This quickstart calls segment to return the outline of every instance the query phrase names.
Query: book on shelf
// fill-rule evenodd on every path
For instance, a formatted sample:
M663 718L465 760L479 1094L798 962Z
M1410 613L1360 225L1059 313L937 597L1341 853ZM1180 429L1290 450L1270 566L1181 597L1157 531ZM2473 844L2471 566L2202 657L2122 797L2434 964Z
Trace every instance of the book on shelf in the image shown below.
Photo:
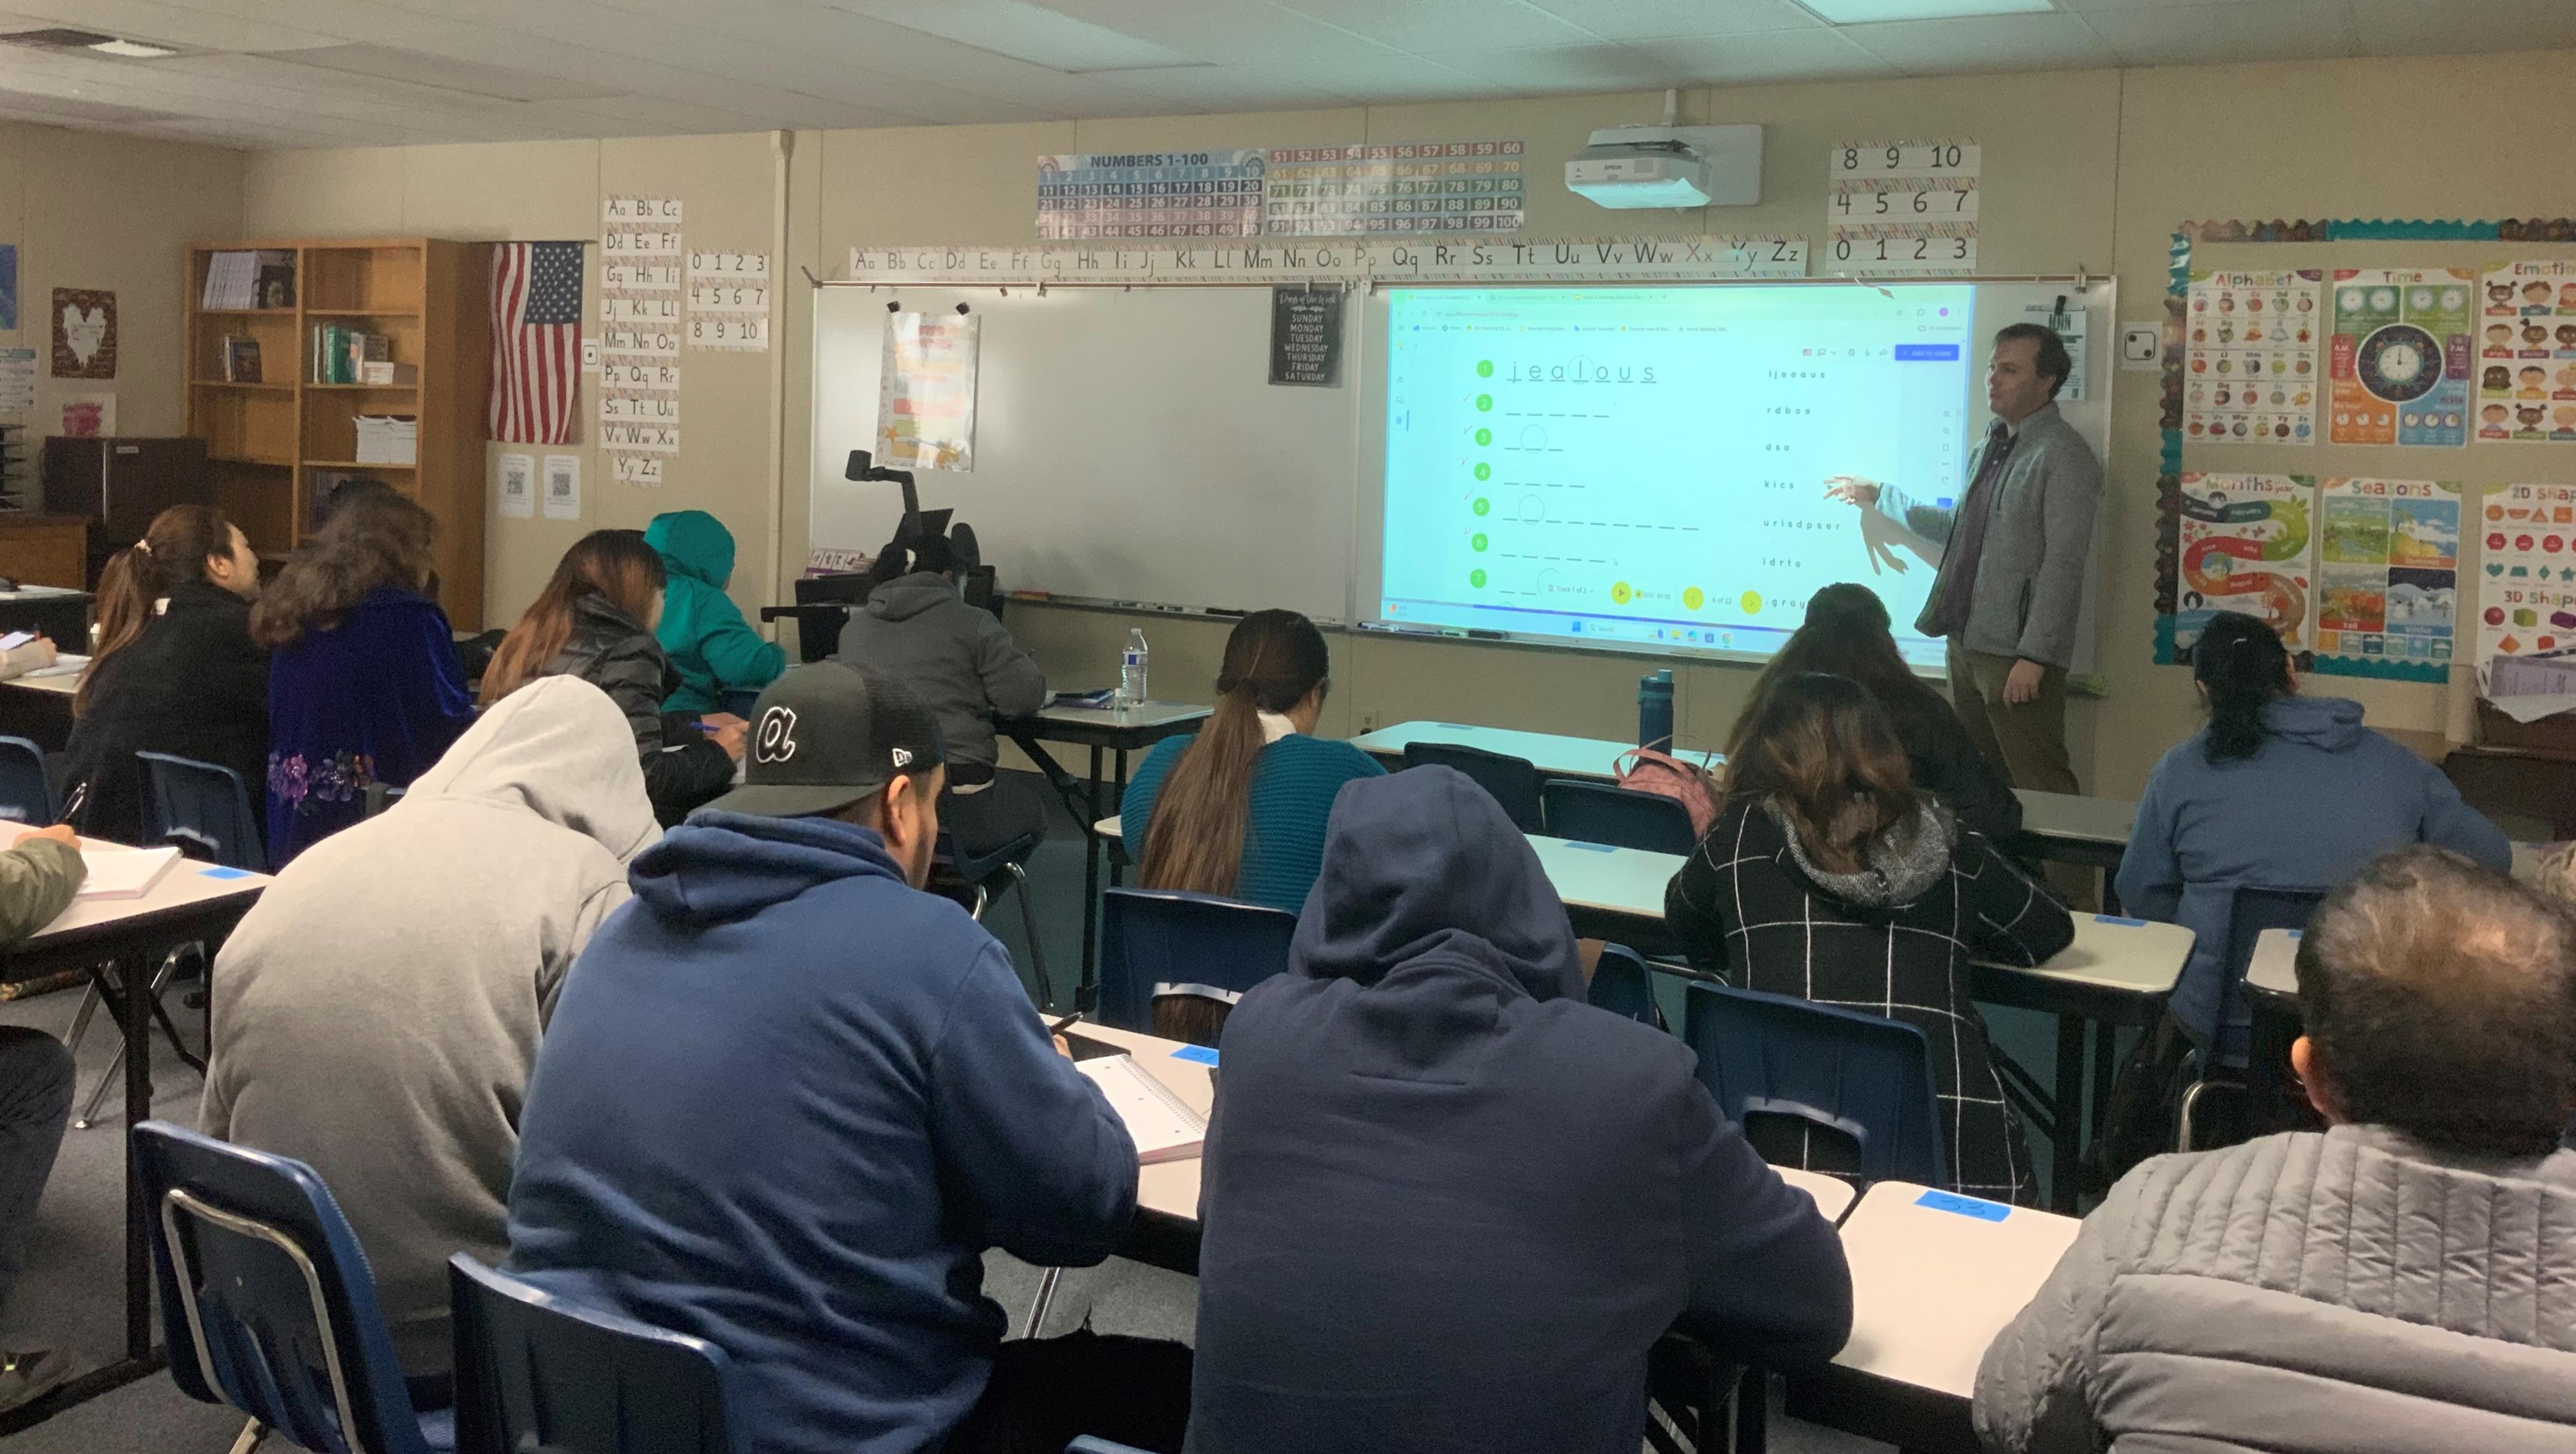
M254 338L243 335L226 335L222 341L223 378L227 383L263 383L260 343Z
M234 311L293 307L295 259L292 250L228 250L211 254L200 304L205 310Z

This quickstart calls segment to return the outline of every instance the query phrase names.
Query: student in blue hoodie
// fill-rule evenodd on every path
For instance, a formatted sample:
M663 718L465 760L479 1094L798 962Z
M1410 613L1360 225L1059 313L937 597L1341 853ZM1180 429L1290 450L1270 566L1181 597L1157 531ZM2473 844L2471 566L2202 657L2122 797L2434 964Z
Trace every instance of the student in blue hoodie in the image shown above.
M1059 1449L1078 1431L1176 1449L1187 1354L1175 1345L1087 1335L999 1346L1007 1316L981 1292L984 1251L996 1246L1036 1264L1088 1267L1108 1256L1133 1213L1139 1162L1120 1117L1050 1039L999 945L951 901L918 892L931 862L944 753L933 715L903 689L830 663L791 669L759 699L745 786L702 810L633 863L634 902L603 925L566 980L530 1083L510 1201L510 1269L551 1292L709 1340L730 1354L736 1454L909 1454L1008 1447L1035 1427Z
M1224 1028L1222 1082L1205 1154L1197 1347L1189 1445L1194 1454L1429 1454L1636 1454L1645 1433L1649 1347L1678 1321L1734 1356L1781 1367L1828 1359L1849 1333L1852 1288L1839 1240L1813 1204L1761 1161L1695 1078L1692 1054L1676 1037L1590 1007L1568 916L1527 843L1492 797L1454 769L1427 767L1346 784L1330 816L1321 874L1298 922L1289 969L1247 993Z
M2193 929L2197 943L2169 1003L2174 1016L2206 1046L2215 1036L2222 1063L2245 1063L2248 1015L2239 990L2224 981L2233 892L2238 885L2332 888L2389 848L2422 842L2449 848L2500 872L2510 870L2511 847L2499 828L2466 804L2442 772L2399 744L2363 726L2363 707L2349 699L2297 696L2295 671L2275 631L2248 615L2224 611L2214 616L2193 647L2193 674L2210 716L2209 727L2169 751L2155 768L2140 804L2115 885L2128 912Z

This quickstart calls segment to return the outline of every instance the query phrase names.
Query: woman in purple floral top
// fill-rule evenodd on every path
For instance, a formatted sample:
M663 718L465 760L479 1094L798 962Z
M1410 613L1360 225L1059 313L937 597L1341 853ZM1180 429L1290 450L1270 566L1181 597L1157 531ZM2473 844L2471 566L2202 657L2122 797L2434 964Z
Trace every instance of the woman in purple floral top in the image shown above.
M251 636L273 652L268 683L270 747L267 763L268 847L272 868L281 867L306 847L361 818L368 784L404 786L438 759L474 718L473 702L453 644L450 622L435 601L429 552L435 521L418 503L388 492L343 507L292 557L252 611Z

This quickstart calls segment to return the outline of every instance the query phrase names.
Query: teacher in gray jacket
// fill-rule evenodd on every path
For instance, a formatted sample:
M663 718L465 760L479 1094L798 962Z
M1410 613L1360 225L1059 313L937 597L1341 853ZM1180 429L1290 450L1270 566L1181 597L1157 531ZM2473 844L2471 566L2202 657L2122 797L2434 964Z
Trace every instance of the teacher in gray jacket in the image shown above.
M2297 985L2306 1028L2288 1059L2329 1130L2276 1135L2222 1150L2151 1158L2117 1182L2033 1300L1985 1352L1973 1399L1976 1430L1994 1454L2091 1454L2106 1449L2301 1454L2564 1451L2576 1447L2576 1153L2559 1149L2561 1129L2576 1106L2576 925L2533 890L2440 849L2416 845L2384 856L2320 906L2297 953Z
M1915 630L1948 641L1948 669L1955 706L1974 743L2021 788L2069 794L2079 791L2065 743L2065 679L2073 660L2092 532L2102 484L2101 464L2054 403L2073 366L2062 339L2043 324L2016 323L1997 332L1986 379L1993 423L1971 469L1969 486L1955 510L1918 503L1896 488L1851 475L1829 480L1828 495L1856 506L1884 511L1942 547L1936 578Z

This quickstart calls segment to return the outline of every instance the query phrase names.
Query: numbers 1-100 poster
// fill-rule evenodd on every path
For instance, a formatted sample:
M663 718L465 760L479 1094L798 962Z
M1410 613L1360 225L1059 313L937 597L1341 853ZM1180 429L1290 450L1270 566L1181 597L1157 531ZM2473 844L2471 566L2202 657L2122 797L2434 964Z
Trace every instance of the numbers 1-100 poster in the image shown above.
M2337 269L2333 278L2329 441L2337 444L2459 446L2466 445L2478 280L2472 269Z

